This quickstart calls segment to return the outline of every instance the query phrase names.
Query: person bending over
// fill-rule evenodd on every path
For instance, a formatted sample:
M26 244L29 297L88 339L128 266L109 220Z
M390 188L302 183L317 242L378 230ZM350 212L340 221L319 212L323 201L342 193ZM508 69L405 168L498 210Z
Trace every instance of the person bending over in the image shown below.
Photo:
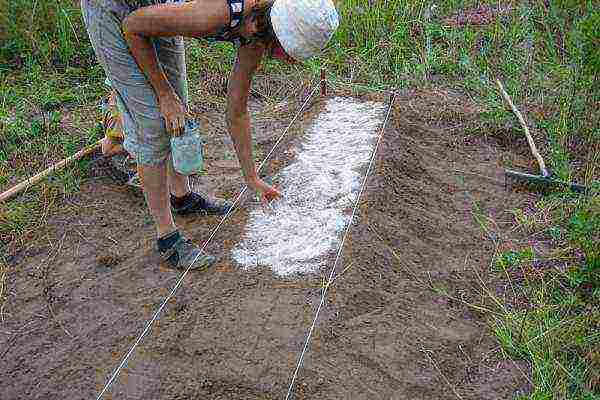
M212 202L190 190L188 177L177 173L173 168L170 152L170 136L185 133L188 97L183 37L210 38L234 43L239 48L229 81L227 108L228 127L247 186L259 195L264 203L280 197L279 191L259 178L253 159L250 120L247 105L252 77L264 56L290 62L301 61L317 54L323 49L339 25L337 12L331 0L198 0L188 2L169 0L81 0L84 21L96 55L123 106L123 127L126 132L123 147L135 158L148 206L156 225L158 250L164 260L173 268L186 268L195 260L193 268L205 268L215 263L215 257L201 253L201 249L179 232L173 220L172 209L179 214L199 213L226 214L231 204Z

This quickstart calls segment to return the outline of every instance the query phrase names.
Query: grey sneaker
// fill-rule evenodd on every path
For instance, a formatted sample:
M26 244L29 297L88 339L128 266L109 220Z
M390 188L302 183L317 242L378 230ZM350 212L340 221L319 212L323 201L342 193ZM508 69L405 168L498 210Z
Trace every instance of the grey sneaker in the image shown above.
M217 260L215 257L202 252L202 250L183 235L180 235L177 241L170 248L163 251L159 251L161 258L168 266L172 268L185 270L193 263L190 269L195 270L204 270L214 265Z

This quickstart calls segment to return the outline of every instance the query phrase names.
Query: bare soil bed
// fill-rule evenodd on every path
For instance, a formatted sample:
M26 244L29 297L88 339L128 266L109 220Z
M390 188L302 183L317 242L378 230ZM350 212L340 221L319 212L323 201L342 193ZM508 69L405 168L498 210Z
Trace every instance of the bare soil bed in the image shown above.
M507 399L526 389L527 366L504 360L484 318L467 303L482 304L482 285L496 291L489 266L495 247L475 216L486 215L500 227L511 225L509 210L531 200L530 196L504 190L501 165L506 161L526 163L521 157L496 139L464 133L477 116L477 109L458 94L441 90L404 92L398 97L346 247L294 391L294 399ZM93 399L177 279L180 273L160 268L155 250L153 225L141 197L108 179L105 164L99 157L93 175L79 194L65 199L64 212L51 216L45 232L10 257L9 291L0 330L0 399ZM206 272L190 274L105 398L134 399L283 399L330 270L314 275L279 278L268 269L242 270L231 259L230 251L242 235L247 214L243 207L223 226L207 249L221 258L217 267ZM220 197L233 197L242 183L224 128L222 112L204 113L203 122L212 121L208 141L208 174L198 179L198 187ZM256 118L257 152L266 155L294 112L295 101L279 108L279 118ZM270 172L277 171L294 157L285 150L299 137L323 104L315 100L269 162ZM198 242L205 240L219 220L215 217L178 218L182 230ZM431 288L444 289L446 296Z

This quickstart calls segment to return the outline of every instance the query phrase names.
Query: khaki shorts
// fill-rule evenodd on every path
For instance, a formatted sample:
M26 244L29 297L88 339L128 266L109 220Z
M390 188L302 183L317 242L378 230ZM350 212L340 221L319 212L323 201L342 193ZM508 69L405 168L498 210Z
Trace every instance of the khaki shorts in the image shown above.
M123 128L125 132L124 148L131 154L139 165L160 165L170 156L170 136L167 132L154 90L131 54L122 32L122 21L133 10L122 0L80 0L85 24L98 61L103 68L117 94L116 100L119 104L119 108L123 113ZM185 105L188 103L188 94L186 74L184 42L182 36L172 38L157 38L152 40L160 63L169 81Z

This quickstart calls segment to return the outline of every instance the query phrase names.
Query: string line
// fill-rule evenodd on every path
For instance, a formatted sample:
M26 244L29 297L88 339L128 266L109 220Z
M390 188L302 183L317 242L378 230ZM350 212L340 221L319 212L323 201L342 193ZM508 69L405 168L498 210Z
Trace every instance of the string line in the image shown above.
M385 131L386 126L390 116L396 94L394 91L391 96L386 116L382 125L381 130L374 149L373 149L369 164L361 185L361 188L355 202L350 220L347 225L332 268L331 269L327 283L323 289L321 299L312 323L308 332L294 372L290 382L285 400L289 400L300 369L304 360L305 355L308 349L309 344L320 313L323 307L328 290L330 285L333 280L335 271L343 250L347 235L351 227L363 193L380 143Z
M123 368L126 366L127 362L139 344L147 334L154 323L157 319L168 302L174 295L198 258L202 253L199 253L182 274L167 296L165 298L134 343L116 368L102 390L98 395L96 400L100 400L104 393L108 390ZM265 158L258 167L257 172L259 172L273 153L275 149L283 139L293 124L300 115L316 91L319 86L320 82L318 82L313 89L284 131ZM234 201L228 212L223 217L219 223L212 232L208 239L204 243L201 249L203 253L220 228L235 209L240 200L247 190L249 186L245 185Z

